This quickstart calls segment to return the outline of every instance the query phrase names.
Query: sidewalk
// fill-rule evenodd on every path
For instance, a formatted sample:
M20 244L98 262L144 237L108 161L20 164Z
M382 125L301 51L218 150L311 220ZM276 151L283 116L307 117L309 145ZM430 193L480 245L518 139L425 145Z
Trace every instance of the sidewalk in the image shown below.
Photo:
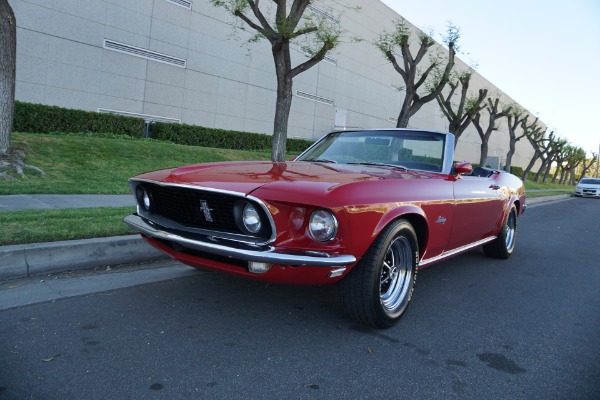
M0 281L74 270L100 268L122 264L131 264L152 261L166 258L167 256L146 243L139 235L124 236L30 244L22 245L0 246ZM122 206L136 205L132 195L9 195L0 197L0 212L16 211L28 209L47 209ZM527 199L528 206L568 199L571 195L564 194Z
M19 195L4 195L0 196L0 212L9 211L44 209L80 208L101 207L110 207L135 206L135 201L132 194L122 195L57 195L37 194L33 195L21 194Z

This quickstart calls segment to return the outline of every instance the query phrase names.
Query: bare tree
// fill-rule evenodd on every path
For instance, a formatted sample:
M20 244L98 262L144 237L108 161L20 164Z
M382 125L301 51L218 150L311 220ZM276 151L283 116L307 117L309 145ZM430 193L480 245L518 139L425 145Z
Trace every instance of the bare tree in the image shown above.
M487 126L484 130L481 121L481 112L478 112L475 116L473 122L482 142L481 145L480 158L479 165L484 166L487 158L489 149L488 145L490 137L495 130L497 130L496 126L496 121L507 116L510 112L511 108L510 106L500 109L500 101L498 97L493 100L488 97L487 100L487 104L485 108L488 114L488 121Z
M564 185L566 184L575 185L575 172L577 168L585 159L586 155L585 151L581 148L575 147L570 147L569 152L566 158L566 163L563 170L559 183Z
M436 98L442 112L449 123L449 132L455 134L455 148L462 134L473 121L474 117L485 107L484 101L487 96L488 89L479 89L477 97L469 97L468 92L470 80L473 72L472 70L468 70L458 76L455 81L452 79L447 82L451 89L445 98L441 92ZM452 99L459 85L461 86L460 97L458 104L455 110Z
M16 62L16 21L14 13L7 0L0 0L0 156L8 156L10 149L10 142L13 125L15 92Z
M544 147L542 158L543 161L534 178L534 182L539 182L541 179L546 180L553 161L556 153L560 145L563 140L557 137L554 132L550 132L548 136L547 143Z
M327 18L313 13L304 14L312 0L296 0L289 6L287 0L274 0L261 6L259 0L210 0L214 6L223 8L233 16L243 21L241 28L248 26L256 32L251 41L266 39L270 44L275 67L277 83L277 91L273 134L272 161L281 161L285 159L288 122L293 96L293 78L299 74L309 69L321 61L329 51L333 49L339 42L341 31L339 24L329 23ZM294 67L291 62L290 43L301 38L313 41L314 46L304 46L303 50L310 54L310 58L304 62ZM273 15L269 15L269 7L275 3L275 10Z
M574 149L569 142L559 153L558 153L556 157L556 161L557 165L552 176L551 184L561 183L562 179L564 175L568 165L568 161L572 155Z
M524 127L527 133L526 137L534 150L534 154L525 170L524 169L522 180L526 182L529 178L529 174L533 168L536 162L543 157L548 140L544 138L545 133L543 127L536 124L532 124Z
M564 168L564 164L570 155L572 150L572 146L565 140L563 145L559 147L559 148L555 155L556 166L555 171L552 177L551 183L554 184L556 183L556 180L559 174L561 174ZM546 183L546 178L543 182Z
M411 36L411 29L405 19L401 18L395 22L395 28L392 33L382 32L376 41L375 44L403 79L405 94L398 118L396 126L400 128L407 127L410 119L425 104L433 100L441 93L449 79L453 67L457 42L460 36L458 28L450 24L444 40L450 50L446 59L441 53L429 55L429 64L421 73L419 66L435 42L431 35L422 32L418 32L419 48L414 56L410 46ZM401 57L396 53L399 48ZM401 58L399 63L397 57Z
M595 164L596 164L598 155L597 154L592 152L592 157L593 158L584 160L583 162L581 174L581 178L585 177Z
M516 143L527 135L527 132L525 128L527 125L527 120L529 116L525 111L516 106L513 106L511 112L507 115L509 135L509 150L507 154L504 171L511 172L512 158L516 150ZM523 131L521 135L517 135L517 128L521 126ZM537 117L533 124L537 124Z

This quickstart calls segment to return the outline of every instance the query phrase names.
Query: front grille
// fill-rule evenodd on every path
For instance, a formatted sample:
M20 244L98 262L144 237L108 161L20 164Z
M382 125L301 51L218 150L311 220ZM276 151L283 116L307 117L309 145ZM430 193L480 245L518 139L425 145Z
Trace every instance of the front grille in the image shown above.
M166 186L144 183L143 185L152 197L154 208L151 212L166 218L186 227L235 234L249 236L239 228L234 216L234 205L244 198L233 195L205 190L173 186ZM260 211L264 229L255 236L268 238L271 232L269 223L261 208L255 205ZM208 209L208 216L204 209Z

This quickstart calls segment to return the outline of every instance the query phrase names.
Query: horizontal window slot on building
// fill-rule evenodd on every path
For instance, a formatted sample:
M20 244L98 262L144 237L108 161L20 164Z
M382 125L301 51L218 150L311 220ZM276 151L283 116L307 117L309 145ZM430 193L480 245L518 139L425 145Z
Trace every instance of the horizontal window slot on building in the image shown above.
M179 67L186 68L186 60L163 54L149 50L110 40L104 39L103 47L109 50L111 50L138 57L144 58L150 60L160 62Z
M141 118L148 122L159 122L176 123L180 123L181 119L172 118L145 114L129 112L125 111L108 109L102 108L98 108L98 113L105 113L116 114L126 116Z
M187 9L190 10L192 9L192 3L191 1L181 0L166 0L169 2L178 5Z
M337 59L327 56L325 56L324 59L324 61L328 62L332 64L337 65Z
M317 14L333 23L338 24L340 23L340 20L334 17L328 13L318 8L311 5L308 5L308 9L316 14Z
M296 93L297 96L300 97L314 101L330 105L334 105L334 100L323 97L308 93L297 90Z

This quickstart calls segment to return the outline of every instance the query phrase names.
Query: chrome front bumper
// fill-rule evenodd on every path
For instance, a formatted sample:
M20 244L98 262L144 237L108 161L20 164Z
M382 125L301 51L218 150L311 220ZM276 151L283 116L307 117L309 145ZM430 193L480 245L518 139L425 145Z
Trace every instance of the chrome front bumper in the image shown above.
M122 221L135 230L147 236L176 243L184 247L212 254L239 260L273 264L299 266L307 266L328 267L333 268L346 266L356 262L356 258L351 255L333 256L329 257L323 256L303 255L280 253L274 252L274 247L269 247L258 250L244 249L206 241L201 241L188 238L160 229L152 225L138 215L129 215Z

